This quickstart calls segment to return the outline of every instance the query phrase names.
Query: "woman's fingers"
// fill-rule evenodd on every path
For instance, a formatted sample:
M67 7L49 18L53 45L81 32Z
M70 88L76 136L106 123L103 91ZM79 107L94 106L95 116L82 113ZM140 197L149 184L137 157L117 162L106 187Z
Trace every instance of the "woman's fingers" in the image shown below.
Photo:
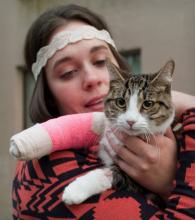
M104 142L106 142L105 147L105 149L110 156L114 157L118 152L123 145L123 144L111 131L107 131Z
M130 166L133 167L141 162L139 157L132 151L127 148L113 133L108 132L106 135L106 140L108 144L105 147L106 150L108 154L112 157L115 162L118 162L118 157L119 158L124 161ZM112 149L115 153L114 155L112 151ZM117 159L115 156L117 155L117 157Z
M147 143L143 139L139 138L141 137L129 136L125 134L120 135L120 139L124 144L128 150L134 154L139 158L146 160L152 163L156 163L156 162L159 158L159 149L156 142L158 141L154 140L154 137L151 137L150 140L153 144ZM123 152L118 151L120 152L117 153L120 157ZM138 165L141 166L141 164Z
M161 135L152 136L147 144L144 139L145 138L141 138L120 133L110 134L108 133L107 137L110 148L117 154L117 157L113 157L117 165L132 178L139 183L149 189L156 192L163 194L169 192L172 181L174 176L176 160L175 161L176 149L175 140L171 130L167 130L165 136Z
M126 163L126 161L119 158L116 158L115 161L116 164L129 176L135 180L137 180L138 173L136 169L128 163Z
M106 149L110 156L110 146L121 160L126 164L131 167L133 167L141 172L145 171L149 168L148 164L156 163L159 158L158 153L158 149L157 151L156 147L152 146L151 145L146 143L142 140L140 138L131 136L123 137L125 139L122 143L114 134L107 133L107 140L109 144L109 148L108 146ZM116 162L118 163L118 159ZM121 164L123 164L122 161Z

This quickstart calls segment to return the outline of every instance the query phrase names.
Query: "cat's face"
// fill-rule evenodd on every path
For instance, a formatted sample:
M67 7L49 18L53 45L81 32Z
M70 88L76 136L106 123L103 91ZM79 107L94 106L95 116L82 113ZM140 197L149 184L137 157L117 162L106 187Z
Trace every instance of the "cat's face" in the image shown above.
M173 119L174 115L174 110L171 99L171 86L172 74L174 70L174 61L169 61L159 72L152 74L124 74L111 63L109 65L109 71L112 76L109 93L105 100L105 112L106 116L109 120L113 126L128 133L132 135L136 135L145 133L151 133L164 132L170 125Z

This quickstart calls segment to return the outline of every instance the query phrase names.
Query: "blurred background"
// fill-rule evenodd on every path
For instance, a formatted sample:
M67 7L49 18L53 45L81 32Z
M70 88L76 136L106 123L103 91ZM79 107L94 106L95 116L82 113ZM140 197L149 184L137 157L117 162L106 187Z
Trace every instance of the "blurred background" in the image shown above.
M34 83L30 74L26 73L23 60L23 47L27 30L38 15L47 9L55 5L74 3L85 6L102 15L108 23L118 48L133 66L133 71L137 73L142 72L154 72L158 70L164 65L167 60L171 58L175 60L176 64L173 87L174 89L195 95L195 13L195 0L189 0L107 0L5 0L1 0L0 3L0 107L0 199L0 218L4 220L11 219L11 187L16 161L10 157L8 152L9 146L9 140L12 135L30 125L28 117L28 106Z

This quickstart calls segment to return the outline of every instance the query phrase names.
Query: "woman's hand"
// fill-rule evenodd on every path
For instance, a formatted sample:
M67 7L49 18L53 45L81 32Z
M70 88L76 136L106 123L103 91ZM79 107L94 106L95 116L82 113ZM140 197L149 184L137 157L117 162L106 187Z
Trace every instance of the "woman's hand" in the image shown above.
M170 128L166 133L165 136L161 135L157 135L151 138L148 144L140 138L133 136L129 136L125 134L117 133L115 134L124 145L120 147L114 143L112 138L107 137L110 144L118 156L116 162L120 168L124 171L133 179L141 185L152 191L161 195L165 197L169 195L172 189L173 185L173 181L175 176L176 164L176 142L173 134Z
M176 112L176 115L179 116L186 110L190 108L195 107L195 96L194 96L184 93L176 91L172 91L172 97Z

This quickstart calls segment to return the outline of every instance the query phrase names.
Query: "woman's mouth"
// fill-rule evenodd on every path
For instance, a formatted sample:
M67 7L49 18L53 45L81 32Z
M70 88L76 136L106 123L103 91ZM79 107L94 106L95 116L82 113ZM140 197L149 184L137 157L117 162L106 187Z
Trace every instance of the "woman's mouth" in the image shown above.
M105 95L101 96L95 97L89 100L85 105L85 107L90 109L92 111L103 111L104 109L104 99Z

